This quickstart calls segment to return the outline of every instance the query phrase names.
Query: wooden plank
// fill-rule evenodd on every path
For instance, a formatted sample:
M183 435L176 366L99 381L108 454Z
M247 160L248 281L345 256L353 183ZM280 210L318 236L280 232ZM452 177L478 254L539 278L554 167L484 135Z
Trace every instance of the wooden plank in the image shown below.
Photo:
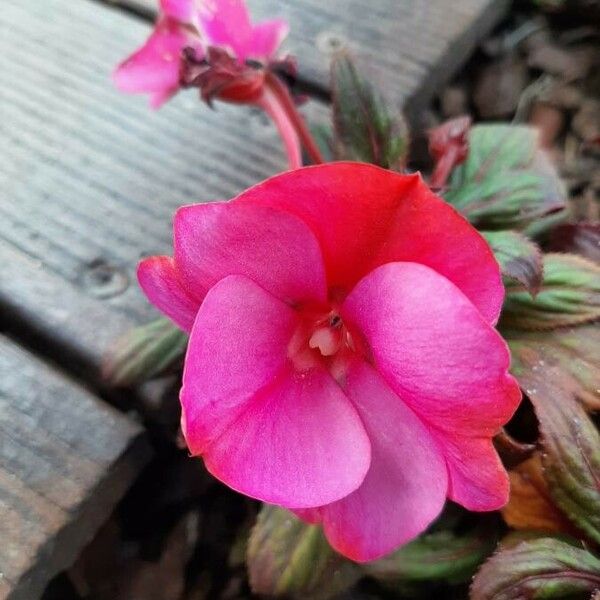
M389 101L403 105L410 113L417 114L419 106L430 101L434 93L453 76L478 43L504 15L509 4L508 0L460 0L453 2L446 0L380 0L368 3L359 0L246 0L255 19L278 17L286 19L290 23L291 31L285 47L298 61L300 78L325 91L329 86L328 64L331 53L342 48L347 48L356 56L371 80L387 93ZM149 17L155 14L158 0L107 0L113 4L130 7Z
M33 600L40 596L48 581L58 572L68 567L102 524L149 457L149 449L142 435L141 427L6 338L0 335L0 515L0 599Z
M157 314L141 295L135 280L135 266L142 255L171 252L171 217L177 206L194 201L230 198L249 185L286 168L286 160L276 131L263 115L245 108L219 105L216 112L199 103L195 93L182 94L156 113L147 108L145 98L120 95L113 87L109 75L115 64L148 33L149 25L132 16L91 1L47 0L42 4L4 0L0 17L0 140L5 151L0 166L0 306L11 309L0 311L5 326L29 326L52 343L72 351L84 362L97 364L108 343L133 324L148 320Z

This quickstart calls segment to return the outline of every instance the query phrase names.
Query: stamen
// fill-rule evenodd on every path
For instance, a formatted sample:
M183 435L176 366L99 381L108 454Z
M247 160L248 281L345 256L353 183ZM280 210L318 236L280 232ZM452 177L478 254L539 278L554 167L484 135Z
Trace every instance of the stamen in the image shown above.
M341 332L330 327L321 327L314 331L314 332L310 338L309 343L310 348L319 350L323 356L332 356L340 349L341 343Z

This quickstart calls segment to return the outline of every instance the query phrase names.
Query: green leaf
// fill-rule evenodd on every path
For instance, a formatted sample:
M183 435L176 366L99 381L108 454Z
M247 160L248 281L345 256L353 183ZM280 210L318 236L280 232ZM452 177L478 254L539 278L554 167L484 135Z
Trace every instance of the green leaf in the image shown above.
M544 380L548 369L556 368L560 370L574 395L590 410L600 410L600 328L595 324L583 326L536 332L502 331L510 347L512 358L511 372L521 381L536 379ZM527 381L531 387L536 387L534 383Z
M441 530L425 534L401 548L389 556L363 566L366 573L387 584L436 583L456 584L468 581L473 575L479 565L494 549L497 540L487 527L480 528L460 534L447 530Z
M523 235L515 231L505 231L481 232L491 247L497 260L500 265L503 276L521 283L532 294L537 293L542 282L542 257L539 247Z
M403 162L408 148L408 130L401 114L391 115L382 97L368 82L361 78L348 54L342 52L333 57L331 69L333 115L337 149L339 158L357 160L374 164L389 169L399 168Z
M600 434L582 406L575 399L576 383L558 368L546 368L541 376L535 371L521 377L520 381L533 404L539 422L542 451L542 464L550 495L556 504L575 526L596 543L600 543Z
M555 221L557 213L560 219L565 218L566 193L563 185L548 158L538 146L537 132L534 128L501 124L474 125L469 134L469 153L466 161L454 169L445 198L469 219L478 228L487 230L510 229L524 230L531 225L536 224L535 233L540 234L551 224L539 220L551 215Z
M137 384L162 374L174 367L183 359L187 345L188 335L175 326L171 321L165 318L160 318L146 325L134 328L117 341L104 358L103 369L103 376L112 384L118 386L125 386Z
M306 524L291 513L277 506L263 505L250 536L247 556L250 584L254 593L268 596L306 598L321 600L329 598L350 587L361 575L357 565L345 559L333 551L324 536L319 526Z
M522 542L513 548L499 551L485 563L475 577L471 589L470 600L530 600L559 598L588 599L591 593L600 586L600 561L587 551L551 537Z
M542 285L534 299L522 286L508 282L501 320L501 328L525 330L543 330L575 325L600 318L600 266L580 256L565 254L546 254L543 259L544 276Z

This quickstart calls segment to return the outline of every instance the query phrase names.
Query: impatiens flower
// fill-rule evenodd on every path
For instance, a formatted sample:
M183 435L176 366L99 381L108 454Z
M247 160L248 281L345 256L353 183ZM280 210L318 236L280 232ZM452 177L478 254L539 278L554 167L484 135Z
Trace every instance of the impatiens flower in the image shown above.
M229 52L239 65L243 66L249 60L267 62L275 58L275 54L288 31L288 25L282 20L276 19L252 25L244 0L160 0L160 14L154 30L144 45L116 69L114 77L118 88L125 92L136 93L150 93L152 107L158 107L180 88L181 53L185 48L193 48L199 61L205 57L209 47L220 47Z
M508 479L491 439L512 414L521 398L518 386L508 373L509 355L506 345L494 328L504 297L499 268L486 242L462 216L428 189L419 175L401 175L363 163L332 163L280 174L250 189L230 201L184 206L174 217L174 257L151 257L139 264L139 282L150 300L190 335L181 392L182 428L191 454L202 456L209 471L227 485L253 498L289 508L308 521L321 523L333 548L358 562L377 559L418 535L438 516L447 497L473 511L497 510L507 501Z
M129 93L149 93L151 107L158 108L182 87L200 87L203 100L210 104L214 98L228 102L256 105L266 111L276 125L285 144L291 169L302 165L299 136L316 162L321 162L318 153L307 138L306 126L300 121L287 90L274 73L275 67L289 71L294 68L289 61L277 60L276 53L288 31L287 23L279 18L252 25L244 0L160 0L160 14L153 32L141 48L119 65L114 74L115 85L122 91Z

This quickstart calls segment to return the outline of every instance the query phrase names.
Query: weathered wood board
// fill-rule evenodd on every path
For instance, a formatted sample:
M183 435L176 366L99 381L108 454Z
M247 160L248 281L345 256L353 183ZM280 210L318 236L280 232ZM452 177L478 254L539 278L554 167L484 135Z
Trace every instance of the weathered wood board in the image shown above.
M115 64L147 34L149 25L123 12L89 0L47 0L43 3L3 0L0 24L0 139L4 151L0 169L0 317L6 325L31 326L61 348L66 347L88 360L98 361L107 344L133 324L150 319L156 313L143 297L135 281L135 266L142 255L171 252L171 217L176 207L189 202L230 198L249 185L286 168L286 158L274 128L263 115L243 108L219 105L214 112L199 102L194 92L182 93L157 113L148 109L145 98L120 95L113 87L109 76Z
M35 600L51 577L71 564L109 514L149 457L149 449L143 437L141 427L0 334L0 600Z
M506 12L509 0L378 0L371 2L359 0L246 0L255 19L278 17L287 19L291 29L285 48L297 58L300 77L305 81L322 89L327 89L329 80L328 65L332 53L345 47L358 59L369 79L386 92L389 101L405 106L409 112L415 113L418 106L429 101L436 90L449 80L481 40ZM107 0L114 4L132 7L148 17L154 14L159 0Z

